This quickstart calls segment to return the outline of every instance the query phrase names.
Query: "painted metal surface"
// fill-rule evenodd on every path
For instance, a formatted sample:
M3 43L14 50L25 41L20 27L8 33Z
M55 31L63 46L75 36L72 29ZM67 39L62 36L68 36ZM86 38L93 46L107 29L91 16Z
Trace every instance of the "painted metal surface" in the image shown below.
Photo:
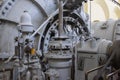
M113 41L118 40L120 39L120 34L119 36L120 30L120 26L119 28L120 24L119 26L120 22L120 20L110 20L112 19L105 21L101 22L97 21L99 22L93 22L92 25L92 35L95 37L101 38Z
M15 55L15 45L16 47L15 39L17 35L18 37L20 32L21 34L19 38L24 39L22 43L24 44L22 50L24 54L24 58L18 58L17 57L18 61L15 61L15 66L12 66L13 71L13 80L16 80L17 78L24 80L29 80L31 76L33 80L44 80L44 76L42 74L43 70L41 70L42 61L39 60L40 58L45 56L48 60L49 67L46 73L45 74L49 76L51 80L57 79L60 80L69 80L71 79L71 67L74 66L75 72L75 77L74 74L75 80L85 80L84 75L86 71L99 65L105 63L104 59L106 59L106 55L108 47L109 46L111 46L111 41L107 41L110 40L119 39L120 36L117 36L120 34L119 25L119 20L117 21L112 21L112 20L104 22L100 22L93 23L95 34L90 35L93 32L89 32L88 26L88 15L84 12L83 7L83 3L80 3L85 0L83 0L79 1L75 0L75 4L71 5L73 7L69 8L66 8L64 11L62 6L67 7L70 5L65 2L60 0L61 4L59 6L59 11L58 9L58 5L59 1L57 0L5 0L1 2L0 11L0 43L1 41L0 48L0 58L3 62L3 59L8 59L8 61L13 60L13 55ZM30 54L30 50L33 45L36 47L31 49L37 49L36 53L38 53L37 55L33 56ZM21 14L25 11L29 11L27 12L31 15L26 14L22 15L21 22L20 18ZM72 56L75 56L75 60L74 64L72 64ZM90 78L90 80L92 80L96 73L93 73ZM97 39L96 37L108 39L109 40ZM35 37L35 40L29 41L30 39ZM4 65L0 68L4 70L2 67L6 66L4 62ZM66 36L68 36L70 40L67 40ZM20 26L22 26L22 29L19 29ZM11 66L10 65L13 63L11 63L7 65ZM32 41L36 42L32 44ZM74 52L74 48L78 48L75 50ZM18 72L18 75L14 74ZM101 27L96 27L96 26L100 26ZM77 47L75 47L76 45L77 43ZM21 76L24 75L24 77ZM79 6L77 5L80 4ZM34 24L34 29L33 27ZM27 40L28 37L28 42ZM34 59L35 56L35 61Z
M7 1L3 1L3 3L1 7L0 8L0 14L1 26L0 24L1 36L0 34L1 38L0 39L2 44L0 46L0 53L5 53L9 55L13 55L15 50L14 49L15 46L14 41L15 36L19 35L18 34L17 30L17 26L20 21L20 16L21 16L23 12L27 10L29 14L30 14L32 18L31 19L34 26L35 24L35 29L36 29L45 21L47 17L57 9L57 4L56 0L47 1L45 0L39 0L41 1L37 0L5 0ZM10 36L12 37L7 37ZM4 26L4 30L3 28ZM8 38L10 39L7 39Z

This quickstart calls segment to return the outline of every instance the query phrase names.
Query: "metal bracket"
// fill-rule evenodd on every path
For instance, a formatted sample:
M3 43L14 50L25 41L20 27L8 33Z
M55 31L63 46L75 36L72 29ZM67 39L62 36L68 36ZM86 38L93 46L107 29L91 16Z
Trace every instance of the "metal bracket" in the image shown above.
M90 74L90 73L100 69L104 67L104 65L97 67L86 72L85 75L85 80L88 80L88 74Z

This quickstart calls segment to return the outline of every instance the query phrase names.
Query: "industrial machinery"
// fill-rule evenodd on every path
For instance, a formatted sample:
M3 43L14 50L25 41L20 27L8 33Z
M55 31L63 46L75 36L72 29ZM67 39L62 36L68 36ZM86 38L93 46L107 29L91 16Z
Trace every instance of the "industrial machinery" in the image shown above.
M115 20L117 21L110 19L106 21L100 21L102 22L97 21L92 23L93 28L92 26L93 30L92 28L93 32L93 36L105 39L113 41L118 40L120 39L120 37L119 32L120 34L119 30L120 32L119 25L120 27L119 23L120 25L120 20ZM98 27L93 27L96 26ZM104 35L104 36L103 37L103 35Z
M104 80L104 78L109 80L109 76L112 76L108 74L113 70L119 69L119 42L119 37L112 42L111 36L108 36L108 38L104 35L102 38L106 38L102 40L101 36L97 36L97 30L101 30L95 27L95 34L91 34L91 31L89 27L89 18L88 14L84 12L83 4L88 0L2 0L0 3L0 80ZM104 24L100 29L105 29L108 27ZM108 25L111 31L113 30L112 25ZM119 32L118 28L115 34ZM108 32L109 35L113 33ZM120 72L118 70L114 73ZM92 72L93 74L87 75ZM107 74L108 78L105 78ZM113 78L115 80L118 78Z

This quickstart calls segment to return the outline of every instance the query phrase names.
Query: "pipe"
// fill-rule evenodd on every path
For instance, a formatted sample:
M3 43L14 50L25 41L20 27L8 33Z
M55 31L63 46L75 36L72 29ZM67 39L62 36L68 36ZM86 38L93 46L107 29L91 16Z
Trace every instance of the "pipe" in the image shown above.
M39 25L41 26L30 36L30 39L35 36L38 32L44 25L48 23L51 18L58 13L58 9L53 13L51 14L49 18L46 18L48 19L41 24L43 25Z
M2 63L7 63L11 61L9 60L13 60L11 59L15 56L13 55L11 56L5 61Z
M63 1L61 0L59 0L59 36L62 36L64 34L63 31L63 5L62 7Z
M30 80L31 79L31 75L30 71L27 71L26 76L26 80Z
M104 67L104 65L97 67L86 72L85 75L85 80L88 80L88 74L95 71L100 69Z
M111 73L106 76L106 80L109 80L110 77L120 72L120 69L116 70L116 71Z
M59 12L59 9L58 9L50 15L40 26L30 37L30 39L36 35L43 26L49 22L49 20ZM67 2L68 0L67 0L63 3L63 7Z
M110 64L110 62L113 58L115 56L115 52L114 51L106 63L103 67L98 73L99 75L96 76L96 79L98 80L99 79L101 75L109 64Z

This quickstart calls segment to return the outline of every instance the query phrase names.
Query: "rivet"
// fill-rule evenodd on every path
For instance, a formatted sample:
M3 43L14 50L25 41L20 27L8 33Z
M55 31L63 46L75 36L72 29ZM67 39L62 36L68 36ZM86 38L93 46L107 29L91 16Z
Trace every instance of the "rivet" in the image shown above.
M6 13L3 11L2 14L3 15Z
M12 5L10 2L7 4L11 6Z
M8 7L5 7L6 10L8 10Z
M11 0L14 2L16 0Z

